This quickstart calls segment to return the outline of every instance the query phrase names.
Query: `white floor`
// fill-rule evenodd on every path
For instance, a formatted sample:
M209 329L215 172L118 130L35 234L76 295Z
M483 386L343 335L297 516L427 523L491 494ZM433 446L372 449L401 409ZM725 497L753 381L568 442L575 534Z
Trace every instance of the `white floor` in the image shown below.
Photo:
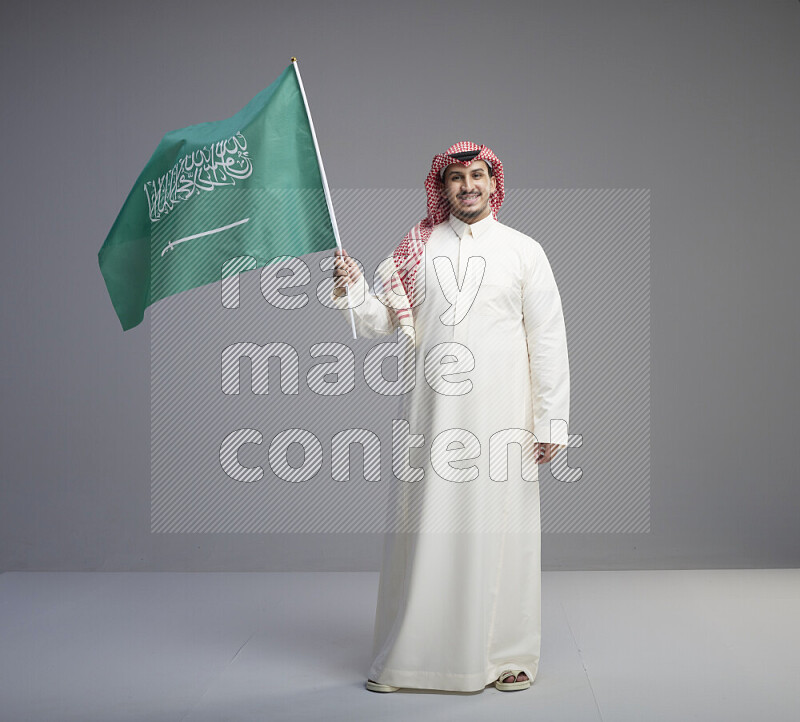
M69 573L13 572L0 575L0 722L113 722L119 720L182 722L253 720L458 720L636 721L771 722L800 720L800 570L694 570L690 571L545 572L543 576L543 645L540 671L530 690L506 694L491 688L472 694L403 691L386 695L367 692L363 686L370 648L377 582L376 573Z

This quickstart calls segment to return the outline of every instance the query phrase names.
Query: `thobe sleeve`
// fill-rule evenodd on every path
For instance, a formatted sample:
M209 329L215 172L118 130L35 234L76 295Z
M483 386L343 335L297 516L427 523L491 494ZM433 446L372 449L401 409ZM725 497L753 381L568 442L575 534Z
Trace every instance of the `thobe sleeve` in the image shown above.
M341 297L336 297L331 290L332 305L341 311L349 328L350 325L350 313L348 309L352 303L356 328L356 332L359 337L368 337L372 338L392 334L399 322L395 311L383 303L370 289L363 275L359 275L358 280L349 287L348 294Z
M564 424L551 425L551 420L562 420L569 424L569 397L570 391L569 368L565 324L560 296L552 270L543 248L537 241L533 243L523 281L523 318L527 341L534 420L534 434L539 442L567 446L568 434Z

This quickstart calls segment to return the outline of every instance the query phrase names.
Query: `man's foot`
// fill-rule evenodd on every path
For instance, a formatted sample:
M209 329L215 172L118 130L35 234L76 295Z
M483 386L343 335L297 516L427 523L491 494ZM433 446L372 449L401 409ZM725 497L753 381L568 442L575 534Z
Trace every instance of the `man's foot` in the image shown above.
M495 687L501 691L512 691L526 689L530 687L530 680L526 673L522 670L506 669L500 676L495 683Z
M370 679L368 679L365 686L367 690L375 692L380 692L385 693L398 691L399 687L394 686L382 684L374 681Z

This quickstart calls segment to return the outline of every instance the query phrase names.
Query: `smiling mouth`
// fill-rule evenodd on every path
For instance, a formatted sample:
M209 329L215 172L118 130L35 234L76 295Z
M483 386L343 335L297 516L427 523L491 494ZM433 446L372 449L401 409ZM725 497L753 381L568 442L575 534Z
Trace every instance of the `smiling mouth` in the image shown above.
M481 196L478 194L465 194L459 196L459 199L462 203L471 205L475 203Z

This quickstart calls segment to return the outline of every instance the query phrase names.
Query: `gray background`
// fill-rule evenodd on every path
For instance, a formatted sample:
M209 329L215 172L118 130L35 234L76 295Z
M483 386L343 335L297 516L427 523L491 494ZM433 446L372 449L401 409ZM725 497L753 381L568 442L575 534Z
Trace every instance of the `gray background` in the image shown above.
M547 569L749 566L796 566L800 558L800 489L792 457L798 397L796 310L798 167L800 2L717 2L351 3L3 3L0 15L2 67L2 318L3 420L0 501L0 570L377 570L381 537L373 534L150 534L150 319L123 335L97 267L97 252L133 182L164 132L196 122L227 117L278 76L292 54L299 57L331 185L336 188L419 188L433 155L462 137L488 143L504 161L509 188L649 188L651 193L651 494L649 534L544 534L542 564ZM419 219L422 208L408 208L407 226Z

